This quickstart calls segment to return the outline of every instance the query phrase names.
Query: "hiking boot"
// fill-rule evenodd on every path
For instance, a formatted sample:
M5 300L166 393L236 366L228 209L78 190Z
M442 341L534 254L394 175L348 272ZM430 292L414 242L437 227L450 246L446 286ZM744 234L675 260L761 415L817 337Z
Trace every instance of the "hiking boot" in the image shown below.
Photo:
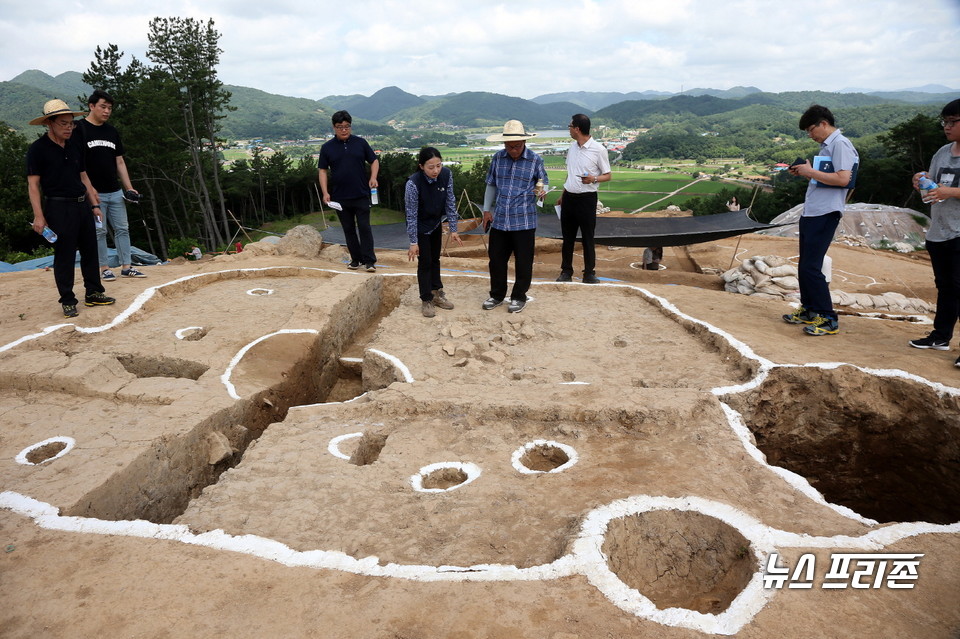
M572 274L565 272L561 272L559 276L557 277L556 282L568 282L572 281Z
M432 302L435 307L446 310L451 310L454 308L454 304L447 299L443 289L438 289L433 291L433 298Z
M482 303L482 310L491 310L499 306L503 303L503 299L496 299L491 297Z
M374 263L369 263L365 265L365 270L368 272L374 272L376 271L376 267Z
M141 272L136 269L131 267L130 269L121 269L121 276L128 278L144 278L148 276Z
M110 305L115 303L115 298L110 297L101 292L94 292L96 293L87 294L84 301L85 305L89 307L103 305Z
M831 335L839 333L838 319L829 318L817 315L816 319L809 326L805 326L803 330L806 334L814 336Z
M352 270L357 270L361 264L357 261L352 261L348 264L348 268Z
M949 341L934 337L934 333L931 333L926 337L909 341L909 345L915 348L922 349L929 349L945 351L949 350Z
M819 316L819 314L808 311L801 306L796 309L792 314L788 314L781 316L784 322L792 324L814 324Z
M513 313L517 313L521 312L524 308L527 300L514 300L512 298L508 307L508 312Z
M582 282L585 283L595 284L601 282L595 274L591 273L592 274L584 274L582 278Z
M79 313L76 305L68 304L62 304L62 308L64 317L69 318L77 317Z
M422 313L424 317L431 318L435 317L435 301L422 301Z
M114 281L117 279L115 274L110 270L108 269L101 272L101 277L103 281Z

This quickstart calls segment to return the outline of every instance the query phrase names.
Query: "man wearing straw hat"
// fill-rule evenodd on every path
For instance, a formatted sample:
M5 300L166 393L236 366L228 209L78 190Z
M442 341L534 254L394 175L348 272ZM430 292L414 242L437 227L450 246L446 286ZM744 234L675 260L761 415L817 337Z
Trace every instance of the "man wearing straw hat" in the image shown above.
M504 142L504 148L494 155L487 175L483 209L483 223L490 231L489 250L490 296L482 305L483 310L490 310L502 304L507 292L507 273L510 256L514 255L515 279L508 308L511 313L522 312L527 300L526 292L531 285L537 220L536 201L543 193L548 180L542 158L526 147L525 141L537 135L527 133L519 120L510 120L505 123L502 134L488 136L487 141Z
M55 99L44 103L43 115L30 121L30 125L45 125L48 132L31 144L26 157L28 192L34 215L32 228L41 234L47 226L57 234L54 246L54 275L64 316L69 318L76 317L78 301L74 293L76 251L80 252L81 270L85 291L85 306L110 305L116 300L105 295L100 279L98 252L94 218L99 210L98 197L86 174L82 149L69 142L75 126L74 116L83 116L87 113L71 110L63 100Z

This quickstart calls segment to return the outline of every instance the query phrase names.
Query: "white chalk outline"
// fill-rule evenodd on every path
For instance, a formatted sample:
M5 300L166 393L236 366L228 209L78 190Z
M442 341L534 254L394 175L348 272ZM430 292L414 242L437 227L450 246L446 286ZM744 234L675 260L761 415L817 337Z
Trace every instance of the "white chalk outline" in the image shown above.
M352 457L341 452L339 448L339 444L345 441L363 436L364 432L358 432L341 435L332 438L328 444L328 452L332 455L341 459L348 460Z
M74 438L66 436L54 436L23 449L15 458L16 463L31 466L38 466L50 462L63 456L72 450L76 443ZM48 444L57 442L64 443L65 447L55 455L36 463L30 462L27 458L29 453Z
M189 331L200 330L204 327L196 326L189 326L191 327L186 327L179 329L175 332L175 337L179 340L183 340Z
M186 527L138 521L108 521L75 517L61 517L53 506L12 491L0 492L0 506L31 518L42 528L88 533L168 539L252 555L287 565L335 569L372 576L386 576L424 581L500 581L552 579L581 573L618 607L633 614L665 625L689 628L715 634L735 634L761 610L773 594L755 586L762 577L762 562L748 585L724 612L717 615L676 608L659 611L642 594L625 586L608 568L602 552L602 533L610 519L653 509L692 510L723 520L750 540L757 559L767 547L806 547L877 550L908 537L924 534L960 533L960 522L947 525L919 522L887 525L855 538L847 536L817 537L771 529L734 507L698 497L672 498L640 495L621 500L589 512L572 554L545 565L528 568L496 564L461 567L452 566L380 565L376 556L358 560L336 551L294 551L280 542L252 535L235 537L218 530L196 536ZM927 385L943 396L960 396L960 390L896 369L871 369L841 362L780 365L758 355L748 346L725 331L682 312L671 302L642 288L630 284L604 283L588 285L633 289L671 315L689 321L720 337L745 358L759 365L754 378L738 385L714 388L709 391L718 397L758 388L774 367L809 367L825 369L848 366L879 377L896 377ZM837 513L866 524L873 521L827 501L803 477L769 464L752 443L738 413L720 401L729 424L754 459L809 498L832 507ZM187 276L146 290L108 324L87 328L62 323L0 346L0 353L68 326L82 333L101 332L118 325L133 315L161 288L194 278L255 271L290 270L291 266L228 270ZM406 366L396 357L377 351L395 363L408 381L414 381ZM236 355L228 372L256 342L286 331L280 331L255 340ZM358 275L333 269L294 267L300 270ZM384 276L414 277L405 273L380 274ZM224 373L223 382L231 389L228 373ZM454 275L481 279L484 275ZM598 552L604 563L595 562ZM310 329L290 332L317 332ZM533 285L553 284L534 281Z
M247 291L246 292L247 295L256 296L268 296L274 294L274 289L258 288L254 288Z
M233 371L249 350L254 346L266 340L279 335L288 334L320 334L316 329L282 329L271 333L267 334L254 340L240 349L234 356L221 376L221 380L227 390L229 396L233 399L238 400L242 398L237 394L236 389L231 380Z
M568 469L577 463L579 459L578 454L574 448L566 444L551 440L538 439L526 443L515 451L511 457L511 462L513 466L518 472L526 474L535 474L558 473ZM524 465L521 460L524 455L529 451L538 447L552 447L561 449L568 457L568 461L561 465L548 471L534 470Z

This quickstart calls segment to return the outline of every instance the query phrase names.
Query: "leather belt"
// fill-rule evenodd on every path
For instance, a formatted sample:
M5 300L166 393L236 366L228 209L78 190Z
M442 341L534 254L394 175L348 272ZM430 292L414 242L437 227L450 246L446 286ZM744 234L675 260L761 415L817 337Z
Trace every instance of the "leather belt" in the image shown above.
M84 202L86 198L85 194L78 197L65 197L47 196L46 199L52 201L77 202Z

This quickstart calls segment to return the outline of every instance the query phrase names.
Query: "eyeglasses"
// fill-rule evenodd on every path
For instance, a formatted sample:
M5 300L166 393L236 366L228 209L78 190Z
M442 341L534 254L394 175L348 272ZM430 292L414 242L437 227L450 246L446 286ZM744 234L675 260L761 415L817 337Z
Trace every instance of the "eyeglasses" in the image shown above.
M334 129L341 131L346 131L351 129L353 125L347 124L337 124L339 125L334 125Z
M960 118L955 118L951 119L939 119L939 123L942 128L949 128L955 125L960 122Z
M54 124L64 128L75 128L76 124L75 120L71 119L72 120L67 120L63 121L59 120L54 120Z

